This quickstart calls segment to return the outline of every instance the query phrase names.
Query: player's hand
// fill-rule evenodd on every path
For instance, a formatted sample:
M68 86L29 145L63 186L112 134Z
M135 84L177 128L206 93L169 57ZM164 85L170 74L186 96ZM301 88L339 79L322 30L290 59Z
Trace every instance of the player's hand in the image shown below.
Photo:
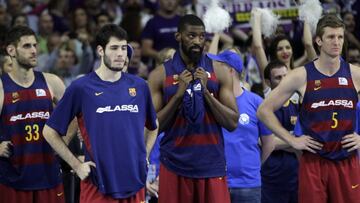
M350 152L355 150L360 149L360 137L357 133L353 132L355 133L349 134L343 137L341 143L343 148L347 148L347 151Z
M80 163L76 168L75 166L74 170L80 179L82 180L86 179L89 175L91 170L90 166L96 167L95 163L91 161L87 162L80 162Z
M316 153L316 150L321 150L323 146L323 144L322 144L311 137L307 135L304 135L300 137L293 137L292 141L290 144L292 147L298 150L305 150L314 153Z
M2 141L0 144L0 157L4 157L6 158L10 157L10 156L12 152L11 153L11 149L10 147L14 145L10 142L12 141Z
M147 193L151 196L158 197L159 183L159 176L157 176L157 178L153 181L151 182L147 181L146 183Z
M207 81L209 77L207 72L201 67L198 67L195 72L194 74L194 78L196 79L200 79L201 83L203 88L206 89L207 85Z
M193 79L193 77L190 71L186 70L184 70L179 76L179 86L177 92L180 96L183 96L184 93L190 83Z

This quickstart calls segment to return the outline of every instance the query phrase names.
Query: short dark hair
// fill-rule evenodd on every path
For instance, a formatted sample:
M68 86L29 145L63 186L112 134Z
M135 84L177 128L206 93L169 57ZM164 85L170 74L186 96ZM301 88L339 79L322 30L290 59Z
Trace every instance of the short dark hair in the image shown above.
M324 33L324 29L325 27L338 28L343 28L345 31L345 25L341 19L334 14L326 14L318 21L316 29L316 36L321 38Z
M192 14L188 14L181 17L177 28L178 32L181 32L185 30L186 25L202 26L205 27L205 26L202 20L197 16Z
M19 42L21 37L26 36L32 36L36 37L35 32L30 28L26 26L16 26L12 28L11 28L7 34L6 35L5 40L5 44L4 42L5 47L11 44L15 45L16 46L18 42Z
M274 69L284 67L288 68L285 63L282 62L278 60L273 60L272 62L271 60L265 68L264 73L264 78L270 80L271 76L271 71Z
M119 39L120 40L127 40L127 33L124 29L117 25L113 24L109 24L105 25L100 29L96 35L96 46L100 45L104 50L109 41L111 37L115 37Z

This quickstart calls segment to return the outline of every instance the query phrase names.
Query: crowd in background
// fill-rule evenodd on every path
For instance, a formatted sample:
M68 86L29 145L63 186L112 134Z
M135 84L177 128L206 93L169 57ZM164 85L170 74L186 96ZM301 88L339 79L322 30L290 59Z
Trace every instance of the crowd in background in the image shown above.
M129 34L129 44L135 49L128 67L128 72L135 74L146 79L149 73L155 66L171 56L172 50L178 49L174 36L180 15L191 13L200 15L204 12L201 6L205 1L189 0L108 0L104 1L96 0L4 0L0 2L0 40L8 29L16 25L28 25L38 34L38 53L39 61L36 70L54 73L62 78L67 86L80 74L85 74L97 68L99 64L94 45L94 34L103 24L112 23L122 26ZM356 1L328 0L322 0L323 12L336 13L343 18L346 28L346 44L343 56L349 63L360 64L360 24L358 16L360 11L360 2ZM252 30L246 28L242 29L234 18L233 25L229 29L220 34L219 51L236 45L241 52L245 69L245 79L256 92L262 92L257 90L261 85L261 76L252 52ZM286 34L291 40L295 60L301 58L304 53L304 46L302 42L303 23L295 17L291 21L290 26L279 28L276 34ZM1 61L2 70L7 71L8 63L10 63L3 53L1 53ZM272 39L265 38L264 43L265 52L269 55L269 46ZM209 46L213 35L209 33L206 38ZM293 4L300 3L295 1L289 1ZM233 1L223 1L228 4Z

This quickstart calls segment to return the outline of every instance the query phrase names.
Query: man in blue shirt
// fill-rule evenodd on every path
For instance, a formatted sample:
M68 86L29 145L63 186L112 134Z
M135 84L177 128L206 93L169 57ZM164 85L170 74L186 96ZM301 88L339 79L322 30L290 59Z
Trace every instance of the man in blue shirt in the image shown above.
M273 149L272 134L260 121L256 116L257 107L263 102L261 97L242 88L240 84L240 75L242 71L242 62L240 56L236 53L228 50L216 55L207 54L208 56L214 60L220 61L229 65L233 80L233 90L238 107L240 116L237 128L232 133L223 128L226 161L227 165L227 172L229 191L230 189L231 202L248 202L261 203L261 177L260 173L261 165L261 161L264 161L270 154ZM260 138L262 145L261 149L258 144L258 143L259 138Z
M101 28L96 37L97 51L101 58L101 65L97 70L75 81L69 86L59 104L44 128L44 137L54 149L74 170L82 180L80 202L91 202L95 200L99 202L139 202L145 200L146 162L157 135L157 123L156 114L152 104L150 92L146 82L141 78L123 72L127 55L126 31L115 25L110 24ZM60 136L66 132L69 122L76 116L85 145L85 162L78 160L69 150Z

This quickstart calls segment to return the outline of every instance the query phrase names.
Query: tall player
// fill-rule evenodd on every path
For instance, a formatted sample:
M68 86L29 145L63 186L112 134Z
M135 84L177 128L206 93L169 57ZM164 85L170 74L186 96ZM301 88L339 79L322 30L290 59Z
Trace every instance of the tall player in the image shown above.
M80 202L140 202L145 201L146 160L155 141L157 133L157 124L156 113L153 107L150 92L146 82L141 78L123 72L127 55L127 32L118 26L111 24L102 27L96 37L97 52L101 60L101 65L97 70L73 82L67 89L63 97L44 128L44 136L57 153L70 165L81 179L81 187ZM65 134L70 122L74 117L78 118L80 130L85 143L85 162L78 160L69 150L60 136Z
M157 114L159 118L160 128L165 134L160 143L160 160L159 203L195 202L199 203L226 202L230 201L225 175L225 160L222 127L230 131L236 128L239 116L232 88L232 80L229 69L225 68L223 63L213 61L203 54L205 39L205 27L201 19L194 15L185 15L180 19L177 32L175 36L180 45L173 58L154 70L149 77L149 84Z
M299 202L313 203L351 203L358 202L360 195L360 166L356 150L360 148L360 137L354 132L355 124L356 104L358 100L360 87L360 68L347 63L340 57L344 39L344 23L334 15L325 15L318 21L315 39L321 53L317 60L290 72L264 102L258 111L258 116L273 132L296 149L305 151L300 161L299 174ZM295 91L299 91L302 97L302 103L298 117L304 135L299 137L293 137L279 122L274 113Z
M33 69L37 64L37 41L34 33L30 28L19 26L12 29L8 32L5 43L7 54L11 57L13 65L13 69L10 73L2 75L0 85L0 100L1 118L0 127L1 131L0 138L0 157L2 157L0 163L0 202L18 202L22 203L33 202L64 202L64 196L59 163L52 149L45 140L42 134L42 130L53 109L53 103L61 98L64 92L65 87L61 80L55 75L33 71Z

